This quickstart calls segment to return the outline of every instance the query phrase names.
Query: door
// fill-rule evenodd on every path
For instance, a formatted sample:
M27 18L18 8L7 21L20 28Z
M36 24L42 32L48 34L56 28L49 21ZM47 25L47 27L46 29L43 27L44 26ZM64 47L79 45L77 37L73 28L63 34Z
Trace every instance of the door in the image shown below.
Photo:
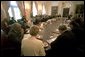
M54 16L58 13L58 6L52 6L51 11L51 15L55 15Z
M75 14L79 14L83 15L84 13L84 5L83 4L80 4L76 5L76 7Z
M63 11L63 17L67 17L69 14L69 8L64 8Z

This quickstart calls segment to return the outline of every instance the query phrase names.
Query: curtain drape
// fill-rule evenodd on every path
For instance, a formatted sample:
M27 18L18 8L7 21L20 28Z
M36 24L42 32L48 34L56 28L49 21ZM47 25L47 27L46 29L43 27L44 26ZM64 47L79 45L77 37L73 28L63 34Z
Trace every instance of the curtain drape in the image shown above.
M6 14L4 8L3 10L3 6L1 2L1 19L2 21L5 17L6 19Z
M9 19L9 15L8 10L10 6L10 2L8 1L1 1L2 6L5 13L3 14L7 16L4 17Z
M16 1L19 8L21 12L21 15L24 16L25 10L24 9L24 5L23 1Z

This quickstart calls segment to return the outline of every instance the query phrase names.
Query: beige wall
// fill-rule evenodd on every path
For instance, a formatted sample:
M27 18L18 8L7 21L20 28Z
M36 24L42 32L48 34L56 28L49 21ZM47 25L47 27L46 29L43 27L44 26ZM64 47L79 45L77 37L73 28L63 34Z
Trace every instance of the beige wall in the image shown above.
M84 1L36 1L36 8L37 6L38 15L41 14L42 14L42 6L44 2L45 6L46 12L47 15L51 15L51 7L54 6L58 6L58 14L61 14L62 16L63 12L63 8L69 7L70 9L69 14L74 14L76 6L76 4L84 4ZM6 1L1 1L1 20L3 16L3 18L8 17L9 17L8 10L7 10L9 6L9 3ZM26 17L26 19L30 19L30 15L32 10L31 7L31 2L33 1L24 1L25 3ZM63 6L62 3L65 3ZM3 11L2 12L2 10L3 10Z
M45 3L46 14L49 15L51 15L51 7L54 6L58 6L58 14L61 14L62 16L63 12L63 8L68 8L66 7L70 8L69 14L74 14L76 6L76 4L84 4L84 1L41 1L36 1L36 3L38 14L42 14L42 6L43 2ZM66 3L64 5L61 3Z
M58 6L58 14L61 14L62 16L63 12L63 8L68 8L66 7L70 8L69 14L74 14L76 6L76 4L84 4L84 1L47 1L46 6L46 11L49 16L51 13L51 7L54 6ZM65 3L63 6L62 3Z

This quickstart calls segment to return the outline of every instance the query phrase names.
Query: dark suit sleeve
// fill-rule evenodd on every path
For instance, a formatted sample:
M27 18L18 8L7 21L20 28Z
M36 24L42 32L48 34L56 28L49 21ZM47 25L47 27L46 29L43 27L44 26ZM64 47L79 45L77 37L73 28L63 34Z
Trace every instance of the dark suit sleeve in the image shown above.
M60 35L55 41L51 43L51 47L54 49L57 48L61 48L59 47L64 46L65 42L65 38L67 38L63 35Z

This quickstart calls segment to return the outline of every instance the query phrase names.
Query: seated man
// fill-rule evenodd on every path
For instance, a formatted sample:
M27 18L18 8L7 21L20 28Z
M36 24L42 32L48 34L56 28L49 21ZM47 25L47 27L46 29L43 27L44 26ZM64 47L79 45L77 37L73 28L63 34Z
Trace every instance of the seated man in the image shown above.
M62 34L58 36L58 39L57 37L55 41L51 43L51 50L47 52L49 53L46 55L55 56L61 56L59 55L67 56L74 55L71 53L74 53L73 49L74 51L74 46L73 48L74 44L74 39L73 41L74 37L74 34L70 31L68 31L66 26L64 25L60 25L62 26L58 26L60 27L58 28L60 33Z

